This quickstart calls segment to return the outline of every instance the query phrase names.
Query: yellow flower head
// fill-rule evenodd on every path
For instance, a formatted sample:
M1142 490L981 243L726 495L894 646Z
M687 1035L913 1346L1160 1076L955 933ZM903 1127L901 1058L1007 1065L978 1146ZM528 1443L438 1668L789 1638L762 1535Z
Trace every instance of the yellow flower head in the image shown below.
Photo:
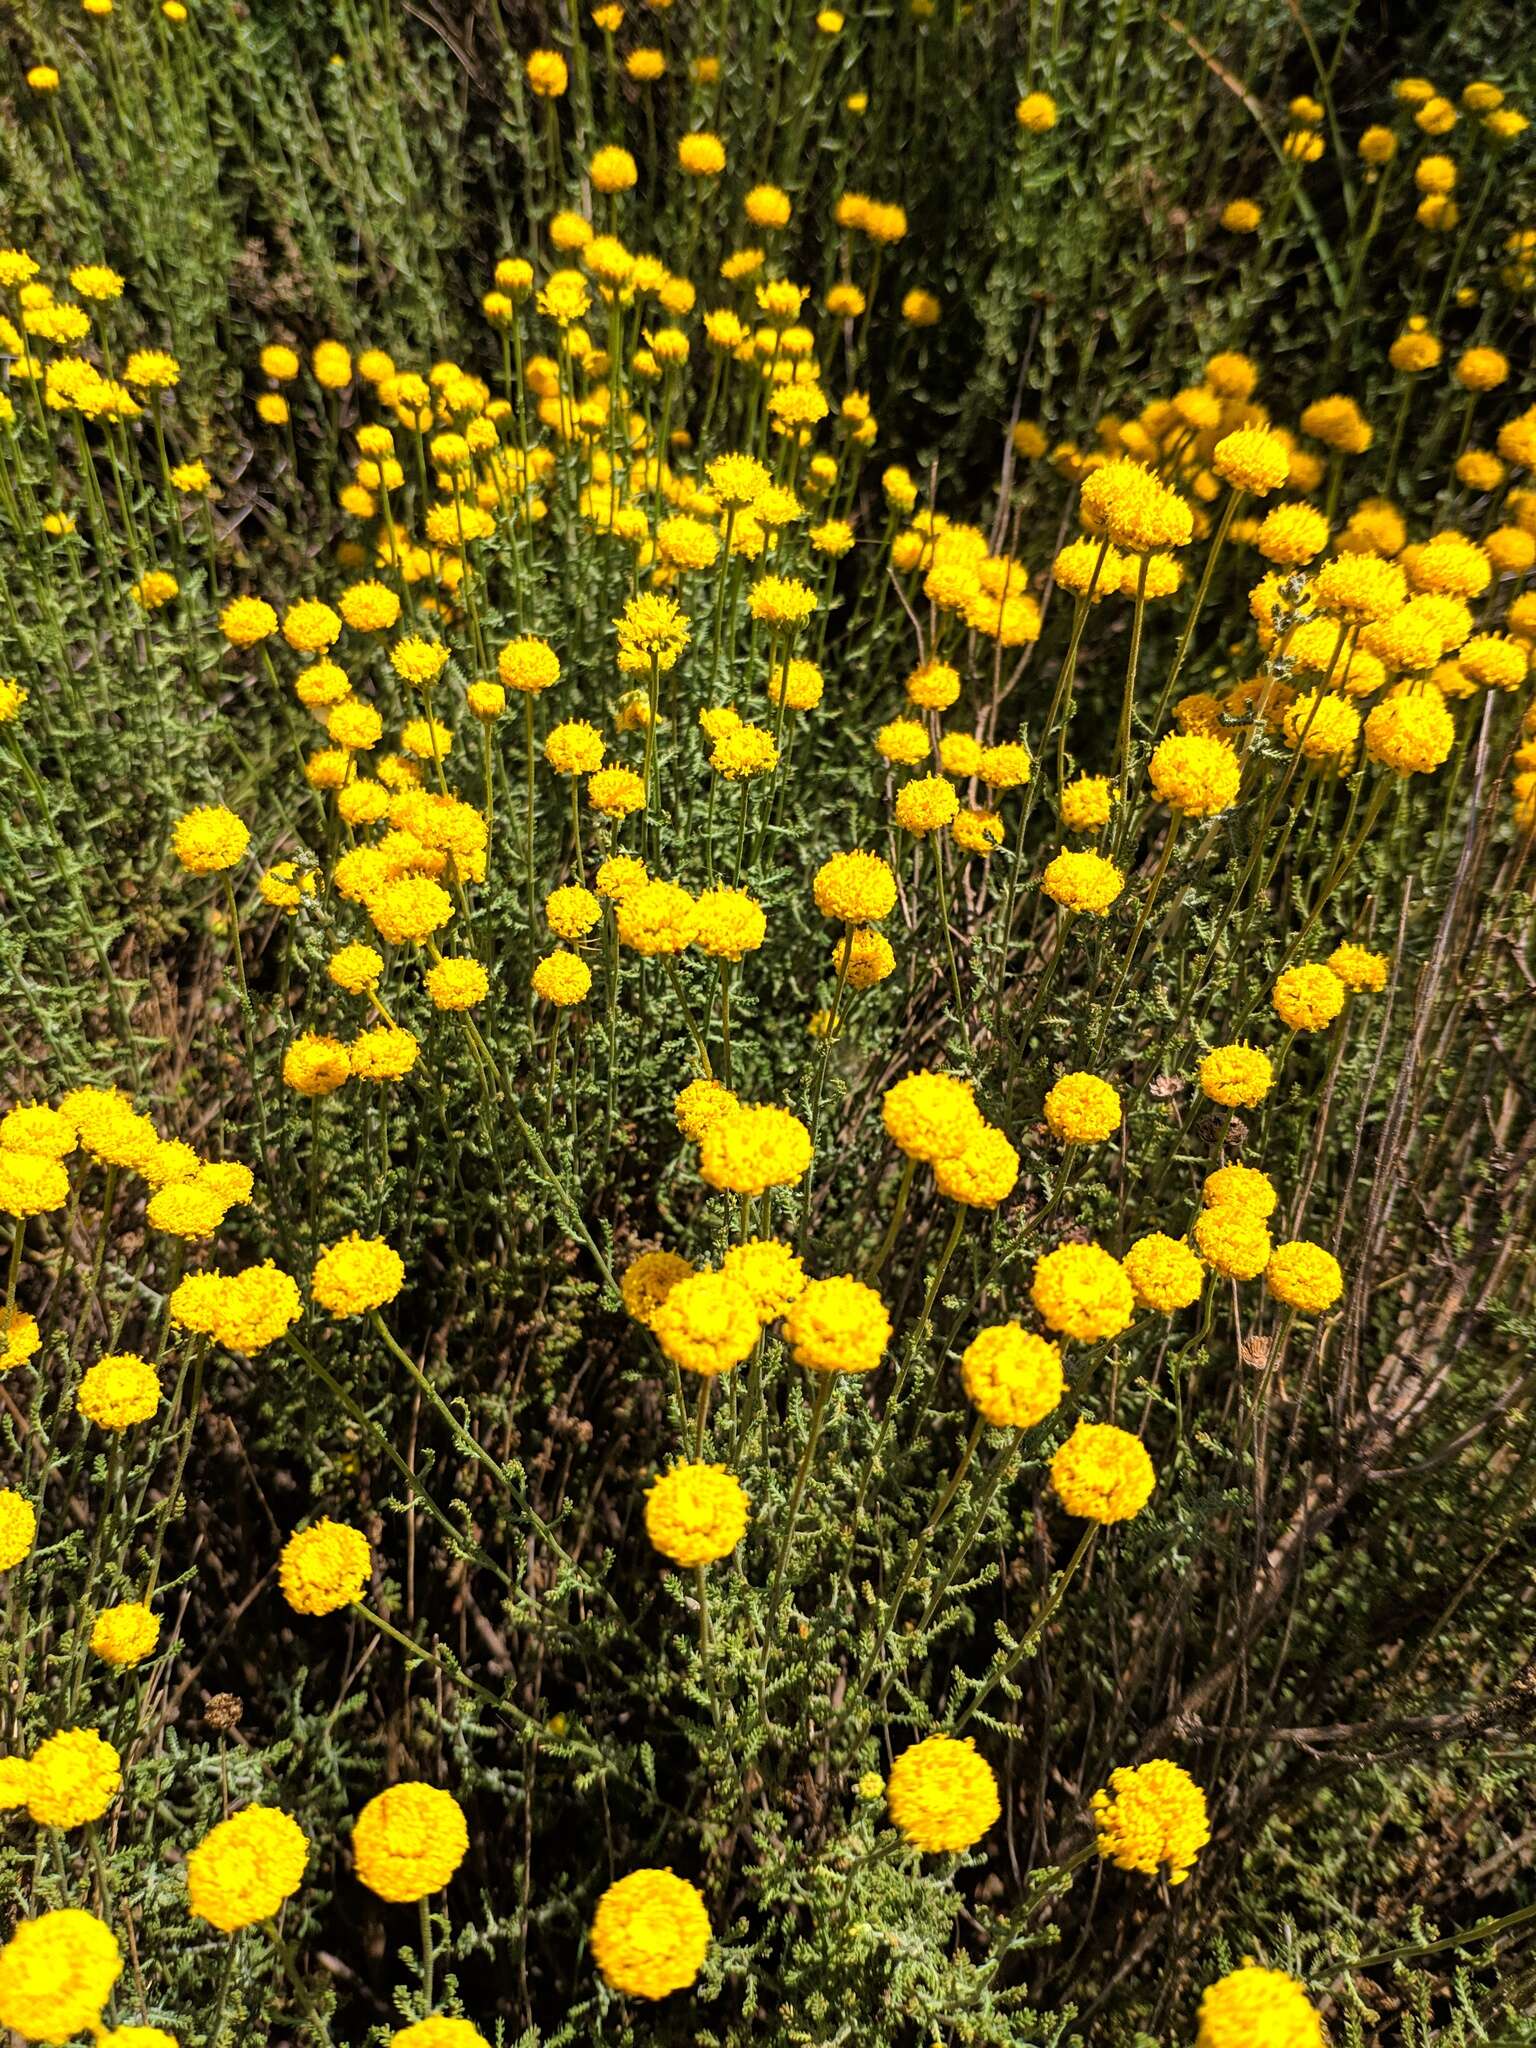
M28 2041L63 2042L97 2026L124 1964L116 1937L108 1926L85 1911L68 1907L18 1921L11 1937L0 1952L0 2023Z
M404 1284L405 1268L398 1254L382 1239L366 1238L354 1233L322 1249L312 1274L311 1291L316 1304L338 1320L368 1314L395 1299Z
M64 1830L101 1819L122 1787L121 1762L117 1750L93 1729L66 1728L42 1741L29 1757L26 1783L28 1814L37 1825Z
M891 1340L891 1318L875 1289L845 1273L828 1280L809 1280L784 1317L784 1334L796 1364L815 1372L874 1372Z
M686 1568L709 1564L729 1555L745 1533L750 1505L744 1487L723 1466L682 1462L652 1482L647 1494L645 1520L647 1533L654 1547L670 1561Z
M298 1890L309 1858L309 1844L298 1824L280 1810L259 1806L247 1807L215 1826L189 1854L186 1865L189 1911L227 1934L274 1917L284 1902Z
M1000 1817L1001 1805L995 1775L990 1765L976 1751L974 1741L936 1734L908 1747L894 1760L885 1791L891 1819L901 1834L913 1846L926 1853L959 1852L976 1844Z
M666 1869L643 1869L632 1872L608 1887L601 1896L591 1929L592 1954L607 1985L626 1996L657 2001L694 1983L703 1964L712 1934L703 1898L695 1887Z
M1108 1789L1096 1792L1092 1800L1099 1855L1122 1869L1155 1877L1165 1874L1173 1886L1186 1881L1197 1854L1211 1839L1206 1804L1202 1789L1177 1764L1159 1759L1138 1767L1122 1767L1111 1774Z
M1139 1438L1112 1425L1080 1422L1050 1462L1053 1487L1068 1514L1106 1525L1134 1517L1149 1499L1156 1480L1151 1461Z
M351 1841L358 1880L378 1896L391 1903L413 1903L445 1887L464 1858L468 1845L467 1823L458 1802L445 1790L415 1782L393 1785L370 1800L357 1818Z
M966 1394L983 1418L995 1428L1031 1428L1057 1407L1065 1390L1060 1348L1055 1344L1013 1322L980 1329L961 1356L962 1379Z

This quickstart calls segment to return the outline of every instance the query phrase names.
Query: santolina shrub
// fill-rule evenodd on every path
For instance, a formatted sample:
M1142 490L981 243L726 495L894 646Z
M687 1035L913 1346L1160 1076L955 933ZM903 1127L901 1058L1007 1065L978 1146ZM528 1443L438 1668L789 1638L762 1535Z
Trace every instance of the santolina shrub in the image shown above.
M18 67L16 245L0 250L0 504L13 554L0 630L15 1078L0 1119L7 1610L1 2023L29 2041L395 2041L1184 2041L1247 2048L1388 2036L1407 2000L1416 2040L1496 2038L1521 1836L1508 1763L1531 1627L1523 1590L1530 1215L1528 905L1536 795L1536 445L1524 114L1458 41L1366 106L1346 16L1320 77L1298 32L1293 95L1231 92L1242 27L1095 20L594 13L451 73L423 32L364 10L324 58L170 3L149 21L103 6ZM1119 260L1119 182L1135 170L1183 235ZM1152 37L1188 43L1188 106L1149 139L1129 111L1166 98Z

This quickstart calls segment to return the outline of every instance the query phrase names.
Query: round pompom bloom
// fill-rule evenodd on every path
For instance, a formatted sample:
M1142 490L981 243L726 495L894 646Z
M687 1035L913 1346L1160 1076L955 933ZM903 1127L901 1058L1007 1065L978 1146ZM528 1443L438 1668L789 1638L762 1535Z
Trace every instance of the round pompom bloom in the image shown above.
M961 731L952 731L941 734L939 745L940 762L945 774L964 780L979 775L985 751L971 734Z
M1203 1184L1202 1201L1206 1207L1234 1207L1266 1221L1278 1205L1278 1194L1271 1179L1262 1171L1234 1161L1210 1173Z
M306 1032L294 1039L285 1051L282 1069L284 1082L304 1097L322 1097L340 1088L351 1075L351 1060L346 1047L330 1035Z
M1353 758L1361 727L1360 713L1348 698L1337 694L1312 691L1298 696L1286 708L1281 721L1284 735L1288 743L1312 762L1348 762Z
M1172 1886L1185 1882L1199 1852L1211 1839L1204 1792L1179 1765L1159 1758L1139 1767L1124 1767L1112 1772L1108 1789L1095 1792L1092 1802L1099 1854L1120 1869L1155 1877L1166 1874Z
M446 1886L462 1861L468 1846L467 1828L461 1807L449 1792L416 1782L392 1785L369 1801L356 1820L351 1841L358 1880L378 1896L392 1903L413 1903Z
M449 649L442 644L419 635L409 635L396 643L390 651L391 666L402 681L423 689L434 683L446 667L449 659ZM430 745L421 751L431 753Z
M978 770L981 780L992 790L1005 790L1022 787L1029 782L1033 765L1027 748L1021 741L999 743L982 751Z
M579 956L564 949L558 949L539 961L532 970L531 983L534 993L558 1008L573 1006L583 1001L590 992L592 981L591 970Z
M706 1377L713 1377L735 1366L755 1348L760 1327L752 1295L741 1282L717 1271L691 1273L676 1280L647 1321L666 1355L678 1366Z
M388 883L369 898L367 909L374 926L386 943L395 946L420 943L447 925L454 916L454 905L448 891L430 877L410 873Z
M78 1135L72 1121L58 1110L42 1103L18 1103L0 1119L0 1149L37 1155L57 1160L65 1157L74 1150Z
M1205 1209L1195 1222L1194 1235L1199 1252L1215 1269L1226 1277L1242 1281L1252 1280L1265 1270L1272 1250L1271 1239L1263 1217L1234 1203L1222 1203Z
M195 1183L181 1183L162 1187L153 1194L146 1208L146 1223L153 1229L190 1241L204 1240L212 1236L222 1223L230 1205L213 1187Z
M1416 375L1436 367L1442 358L1443 348L1438 338L1422 327L1411 324L1395 338L1388 349L1388 360L1393 369L1404 375Z
M719 137L707 131L685 134L678 140L677 153L680 168L689 175L700 177L716 177L724 170L726 163L726 151Z
M1121 1098L1113 1086L1096 1076L1083 1072L1073 1072L1061 1077L1046 1094L1043 1113L1053 1136L1067 1144L1100 1142L1119 1128L1122 1111Z
M83 1417L110 1432L119 1432L152 1416L160 1402L160 1384L154 1367L135 1353L112 1354L95 1363L83 1376L76 1394L76 1404Z
M368 580L352 585L342 593L337 603L340 615L348 627L358 632L372 632L390 629L397 623L400 613L400 599L392 589L378 580Z
M1267 1053L1244 1042L1215 1048L1202 1059L1199 1068L1199 1081L1202 1092L1211 1100L1230 1108L1253 1108L1262 1100L1275 1082L1273 1065Z
M1304 964L1284 971L1275 981L1272 998L1274 1007L1282 1021L1294 1031L1314 1031L1326 1028L1340 1014L1345 998L1345 986L1331 968L1320 964Z
M568 69L564 58L556 51L541 49L533 51L525 61L525 72L531 92L540 98L556 98L566 93L568 82Z
M880 1363L893 1332L890 1317L878 1292L847 1274L808 1282L784 1317L784 1331L795 1361L809 1370L834 1373L864 1373L874 1370Z
M994 1427L1025 1428L1034 1426L1057 1407L1066 1389L1059 1346L1014 1322L982 1328L966 1347L961 1360L962 1379L966 1395L984 1419Z
M319 654L328 650L339 637L342 629L342 617L328 605L318 600L303 599L289 607L283 618L282 633L286 643L298 653Z
M638 176L637 166L632 155L622 147L610 145L599 149L591 160L588 169L594 188L609 196L635 187Z
M326 1518L294 1534L285 1544L280 1557L279 1582L284 1599L297 1612L315 1616L330 1614L359 1600L372 1572L371 1550L366 1538L352 1527Z
M1251 426L1237 429L1217 442L1211 461L1213 472L1234 488L1256 496L1268 495L1286 483L1290 470L1290 452L1284 440L1264 427Z
M979 1208L995 1208L1011 1194L1017 1182L1021 1164L1019 1154L1003 1132L983 1122L960 1153L935 1161L935 1184L939 1194L958 1203Z
M632 768L600 768L587 777L587 801L601 818L627 818L631 812L645 810L645 785Z
M28 1768L25 1758L18 1756L0 1757L0 1811L14 1811L25 1807L27 1799L26 1791Z
M1464 673L1480 686L1509 691L1519 688L1525 678L1528 665L1526 647L1515 639L1489 634L1480 634L1467 639L1459 651L1458 662Z
M1062 788L1059 799L1060 818L1064 829L1076 832L1100 831L1108 822L1116 792L1106 776L1082 776Z
M648 1489L645 1513L646 1531L654 1547L668 1560L683 1567L705 1566L731 1554L746 1531L749 1509L748 1496L738 1480L721 1465L684 1462L657 1478Z
M881 727L875 737L875 749L885 761L898 766L914 766L929 757L930 743L927 729L919 719L899 718Z
M30 1553L36 1540L37 1526L36 1512L31 1503L14 1489L0 1489L0 1572L12 1569Z
M1509 359L1496 349L1489 347L1473 347L1464 352L1455 365L1454 374L1458 382L1468 391L1484 392L1495 388L1508 379L1510 368Z
M225 606L220 616L220 631L232 646L246 648L256 646L276 632L278 627L277 614L271 605L260 599L241 596Z
M41 1742L28 1760L27 1801L29 1816L39 1825L66 1830L102 1818L122 1787L121 1763L117 1750L94 1729L65 1729Z
M816 610L815 594L808 585L798 578L787 578L769 574L759 578L750 588L747 599L748 609L754 619L773 628L795 628L803 624Z
M1200 1261L1186 1243L1161 1233L1152 1233L1134 1241L1122 1261L1138 1305L1165 1314L1173 1314L1200 1299L1204 1277Z
M123 1967L122 1953L111 1929L86 1911L68 1908L20 1921L0 1954L0 2023L30 2042L63 2043L97 2025Z
M1298 1981L1283 1973L1246 1963L1206 1989L1201 1999L1196 2048L1325 2048L1326 2038L1321 2020Z
M773 1187L790 1185L802 1179L813 1158L810 1135L804 1124L791 1112L775 1105L741 1106L712 1123L701 1141L700 1171L707 1184L723 1191L758 1196Z
M1193 732L1166 735L1159 743L1149 763L1149 778L1158 797L1183 815L1194 818L1208 818L1229 807L1237 798L1242 770L1235 751L1226 740L1209 734Z
M983 1119L975 1103L971 1083L943 1073L915 1073L905 1076L884 1093L881 1117L888 1134L904 1155L931 1163L960 1155L983 1128Z
M683 952L692 941L695 925L695 905L692 897L679 884L652 878L619 901L616 919L619 942L642 955L671 955Z
M1414 586L1419 591L1471 599L1484 594L1492 579L1492 568L1487 552L1479 543L1458 532L1442 530L1415 551L1412 560Z
M694 942L705 955L736 962L762 945L766 932L766 916L761 904L744 889L719 886L704 890L696 900Z
M1046 133L1056 125L1058 114L1056 102L1050 94L1043 91L1034 91L1019 99L1015 109L1016 124L1026 133L1037 135Z
M190 811L178 819L173 829L173 850L182 868L189 873L213 873L225 871L237 865L250 844L250 831L235 814L222 806L204 806Z
M605 749L601 734L588 721L572 720L556 725L547 735L544 745L544 757L549 766L561 775L589 775L601 768Z
M961 810L951 824L951 835L955 845L968 854L987 857L1002 844L1005 837L1005 826L997 811L978 809Z
M6 1150L0 1152L0 1212L21 1219L58 1210L64 1207L69 1195L69 1175L59 1160L37 1153Z
M1056 555L1052 573L1059 586L1090 602L1099 603L1120 589L1125 560L1104 542L1089 537L1066 544Z
M1360 454L1368 451L1373 439L1373 431L1354 400L1347 396L1334 394L1315 401L1303 410L1298 424L1304 434L1344 453Z
M391 2034L389 2048L490 2048L484 2036L466 2019L443 2015L434 2015Z
M960 694L960 677L958 671L943 661L931 659L911 672L906 679L905 690L909 702L922 709L944 711L954 704Z
M1082 1342L1099 1342L1119 1335L1131 1324L1135 1305L1131 1284L1121 1263L1099 1245L1068 1243L1041 1257L1035 1266L1031 1289L1033 1303L1050 1330Z
M1328 544L1329 524L1324 514L1308 504L1290 503L1276 506L1269 511L1259 527L1256 542L1259 552L1268 560L1283 567L1296 567L1311 561Z
M253 1356L281 1337L302 1314L302 1301L294 1280L270 1261L224 1279L191 1302L177 1289L178 1312L198 1317L186 1326L200 1330L205 1323L216 1340L227 1349ZM193 1276L201 1282L218 1276Z
M813 883L814 902L822 915L856 925L881 921L890 914L896 903L895 877L888 863L879 856L862 850L832 855L818 870Z
M640 1254L626 1269L620 1281L620 1292L626 1312L635 1320L650 1328L656 1314L678 1282L694 1275L696 1270L689 1260L671 1252L658 1250Z
M769 185L758 185L747 192L743 203L748 219L756 226L781 229L790 220L791 204L788 195L779 188Z
M1092 851L1071 851L1064 848L1048 865L1042 878L1042 886L1048 896L1066 910L1104 917L1124 888L1124 875L1113 862Z
M784 664L775 664L768 681L767 693L771 701L798 712L813 709L821 702L825 686L822 671L812 662L796 659Z
M1375 762L1402 776L1431 772L1443 764L1453 748L1455 736L1454 720L1439 691L1426 688L1414 694L1392 697L1373 707L1365 722L1366 751Z
M1385 988L1390 964L1386 955L1378 954L1356 944L1346 942L1334 950L1326 964L1338 977L1349 991L1356 993L1376 993Z
M152 1654L159 1641L160 1621L144 1602L126 1602L101 1610L93 1624L90 1640L91 1651L113 1667L130 1667L141 1662Z
M35 1317L15 1307L8 1310L0 1306L0 1374L7 1372L36 1354L41 1345L41 1335Z
M669 1869L637 1869L608 1887L599 1900L590 1935L594 1959L607 1985L626 1996L657 2000L693 1984L702 1968L712 1933L704 1900L698 1890Z
M322 1249L312 1274L311 1291L316 1304L338 1319L368 1314L395 1299L404 1284L405 1270L402 1259L384 1240L352 1234Z
M1309 595L1320 611L1342 622L1363 625L1384 619L1404 605L1408 595L1406 578L1400 564L1372 554L1342 554L1325 561L1316 573Z
M1306 1315L1319 1315L1336 1304L1343 1292L1343 1276L1338 1261L1322 1247L1296 1239L1276 1246L1266 1269L1266 1285L1275 1298Z
M1001 1806L994 1772L969 1738L957 1740L939 1733L910 1746L893 1761L885 1792L891 1819L908 1843L926 1853L955 1852L974 1846L1000 1817Z
M594 878L596 893L605 900L616 903L626 901L649 880L644 862L634 856L611 855L601 863Z
M505 687L526 694L536 694L551 687L560 678L561 664L555 652L544 640L531 636L525 636L504 646L498 656L498 674Z
M1112 1425L1078 1421L1070 1438L1054 1454L1050 1467L1053 1487L1068 1514L1106 1525L1135 1517L1154 1491L1155 1475L1151 1460L1139 1438Z
M253 1804L215 1826L187 1856L186 1873L190 1914L229 1934L273 1917L300 1886L309 1855L309 1843L297 1823L280 1810Z
M674 1098L674 1118L681 1133L692 1142L699 1143L710 1127L724 1115L741 1106L734 1093L712 1078L700 1078L686 1085Z
M1167 550L1187 544L1192 536L1192 512L1188 503L1144 464L1127 458L1115 458L1092 472L1082 486L1080 503L1083 523L1093 534L1106 535L1114 547L1137 555Z
M334 340L323 340L312 350L311 365L317 382L325 389L334 391L343 389L352 379L352 363L350 353L343 344Z
M752 1296L760 1324L766 1324L782 1316L808 1285L801 1258L787 1245L776 1239L753 1239L732 1246L725 1254L721 1269L726 1276L742 1284Z
M487 998L490 986L488 974L479 962L470 957L439 960L427 972L423 980L429 998L435 1009L447 1012L463 1012L475 1007Z
M834 974L856 990L865 990L888 978L895 968L895 953L883 935L869 926L853 926L833 947L831 963Z

